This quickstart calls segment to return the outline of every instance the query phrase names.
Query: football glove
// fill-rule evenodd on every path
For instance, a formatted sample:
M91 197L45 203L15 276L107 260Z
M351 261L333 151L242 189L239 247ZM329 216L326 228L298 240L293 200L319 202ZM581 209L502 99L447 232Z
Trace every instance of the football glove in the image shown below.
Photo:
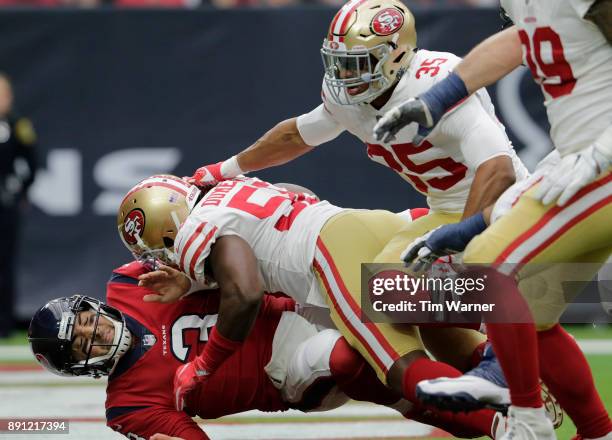
M399 131L410 123L416 122L419 126L413 141L416 145L420 144L440 120L446 111L456 105L469 96L465 83L456 73L451 72L447 77L435 84L426 92L415 98L411 98L402 104L388 111L378 122L374 128L374 135L377 140L386 143L391 142Z
M395 107L386 113L377 123L374 128L374 134L376 139L384 143L388 143L394 140L397 133L407 125L413 122L417 122L419 126L418 132L413 141L417 146L428 135L434 125L434 121L430 110L424 102L418 98L411 98L402 104Z
M205 381L209 375L209 371L203 359L199 356L192 361L176 369L173 383L175 400L175 408L179 411L183 411L185 407L185 398L197 385Z
M479 213L458 223L442 225L413 241L402 253L400 257L406 264L414 263L413 270L417 272L427 269L437 260L443 256L462 252L473 238L485 230L487 226L483 214Z
M237 156L232 156L230 159L213 164L204 166L197 169L193 176L187 177L184 179L189 183L199 186L213 186L224 180L231 179L239 175L244 173L238 164Z
M570 154L562 158L560 163L546 174L540 183L535 193L534 197L545 205L557 200L557 205L562 206L566 204L579 190L594 180L599 174L610 166L612 162L610 158L593 145L579 152Z

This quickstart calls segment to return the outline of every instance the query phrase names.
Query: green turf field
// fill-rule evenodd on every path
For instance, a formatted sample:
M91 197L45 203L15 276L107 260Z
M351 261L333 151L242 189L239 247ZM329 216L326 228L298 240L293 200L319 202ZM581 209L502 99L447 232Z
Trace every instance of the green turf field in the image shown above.
M254 429L261 429L265 425L277 425L272 428L276 434L282 430L293 432L296 426L303 426L299 429L312 429L324 438L326 431L334 421L339 423L380 422L388 419L387 424L380 424L376 436L371 439L386 437L384 427L396 421L397 417L342 414L325 418L323 414L311 414L306 420L298 415L278 414L271 417L265 417L254 414L252 418L230 416L217 423L233 425L241 425L245 431L250 433ZM609 411L612 412L612 326L572 326L567 328L584 347L594 344L604 349L594 350L585 350L600 394ZM20 353L17 357L5 358L0 354L0 365L23 365L35 362L27 349L26 332L22 330L8 339L0 340L0 348L5 347L5 353L15 352L14 347ZM43 398L47 393L60 393L65 384L39 382L19 383L9 380L0 385L5 392L28 393L35 399ZM85 430L88 436L100 440L115 438L113 433L102 424L103 408L93 413L96 417L100 417L100 421L90 421L86 423L74 423L75 434L69 438L79 438L78 429ZM75 395L69 394L75 392L83 394L88 389L98 394L100 406L104 396L103 383L81 383L75 390L67 387L65 400L73 399ZM566 416L565 421L557 433L559 440L570 440L575 433L575 428ZM33 408L32 400L27 401L28 408ZM249 424L258 424L259 428L252 428ZM67 411L65 415L67 417L74 413ZM447 437L435 440L449 440ZM608 340L611 344L601 343ZM10 405L18 405L17 401ZM209 422L204 422L204 427Z

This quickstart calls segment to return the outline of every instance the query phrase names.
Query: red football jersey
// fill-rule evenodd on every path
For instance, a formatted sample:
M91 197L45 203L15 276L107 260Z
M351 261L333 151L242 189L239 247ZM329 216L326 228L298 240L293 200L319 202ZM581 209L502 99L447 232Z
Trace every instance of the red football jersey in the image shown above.
M107 303L125 314L129 329L137 339L133 348L123 356L108 381L106 407L107 425L130 438L148 438L157 432L192 440L208 439L206 435L187 413L174 410L173 379L176 368L191 360L204 349L211 327L216 323L219 301L219 292L195 293L173 304L146 303L141 298L151 290L138 286L138 276L146 271L140 263L134 261L115 270L107 286ZM206 418L214 418L253 409L275 411L288 409L263 369L271 358L273 337L282 311L294 309L294 301L288 298L266 295L251 333L240 349L225 361L222 367L193 392L187 402L191 414Z

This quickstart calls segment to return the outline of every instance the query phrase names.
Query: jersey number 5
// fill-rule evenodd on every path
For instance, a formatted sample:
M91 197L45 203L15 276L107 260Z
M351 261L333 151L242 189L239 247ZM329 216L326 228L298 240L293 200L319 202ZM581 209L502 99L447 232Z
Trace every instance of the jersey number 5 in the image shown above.
M519 37L524 48L526 61L534 78L552 98L558 98L570 94L575 87L576 81L571 66L567 61L564 54L564 49L559 35L551 27L542 27L536 29L534 33L531 42L528 34L523 30L519 30ZM542 56L542 47L546 44L551 49L552 62L545 62ZM558 83L552 84L546 81L552 78ZM533 55L532 52L532 44L533 42ZM541 71L543 75L539 75Z
M279 218L275 225L275 229L282 232L288 230L299 213L307 206L316 202L316 198L302 198L297 202L295 193L277 191L276 188L264 182L256 182L249 186L245 185L230 199L227 205L229 207L241 210L255 216L260 219L264 219L272 216L284 201L291 201L291 208L290 212Z

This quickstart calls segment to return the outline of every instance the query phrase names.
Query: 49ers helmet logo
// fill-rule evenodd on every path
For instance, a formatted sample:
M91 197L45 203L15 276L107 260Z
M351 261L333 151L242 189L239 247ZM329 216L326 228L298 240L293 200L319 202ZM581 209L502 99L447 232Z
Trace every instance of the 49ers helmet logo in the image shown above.
M137 243L137 236L141 236L144 229L145 223L145 217L143 211L139 209L134 209L129 212L125 218L122 233L124 239L128 244L133 245Z
M382 36L390 35L400 29L404 22L403 14L396 9L392 8L386 8L375 15L371 23L371 29L373 33Z

